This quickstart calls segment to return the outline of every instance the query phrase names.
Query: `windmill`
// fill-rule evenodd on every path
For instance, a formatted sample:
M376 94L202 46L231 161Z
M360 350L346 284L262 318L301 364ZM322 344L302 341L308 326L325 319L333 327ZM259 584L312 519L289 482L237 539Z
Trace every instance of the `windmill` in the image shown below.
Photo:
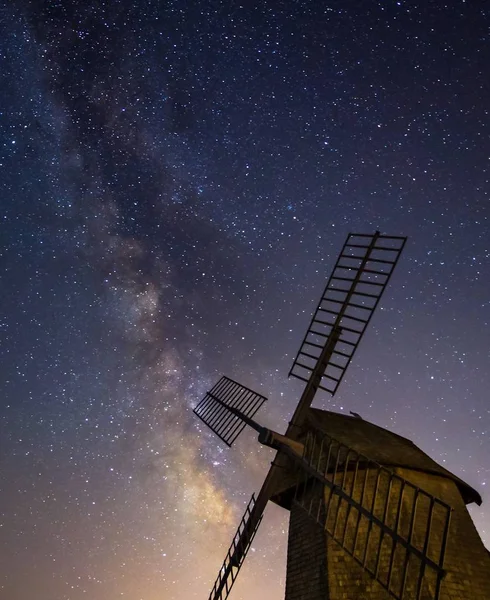
M193 412L229 447L247 425L257 431L259 442L278 451L257 497L252 495L209 596L209 600L224 600L228 597L262 519L267 503L271 501L290 511L286 588L286 600L355 599L441 600L490 598L490 559L466 509L467 502L482 503L479 494L464 482L439 465L407 439L376 426L355 413L351 416L311 408L315 395L319 389L335 394L396 266L406 241L405 237L382 235L378 231L373 234L349 234L306 332L289 374L303 381L306 385L284 435L262 426L253 418L267 398L227 377L222 377L197 405Z

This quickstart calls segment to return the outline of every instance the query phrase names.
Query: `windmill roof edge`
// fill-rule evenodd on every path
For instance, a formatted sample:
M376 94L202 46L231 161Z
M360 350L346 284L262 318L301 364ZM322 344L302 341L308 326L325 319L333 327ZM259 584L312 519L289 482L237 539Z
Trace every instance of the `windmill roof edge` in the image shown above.
M314 408L309 408L308 426L326 434L372 460L384 466L396 466L434 474L451 479L456 483L466 504L474 502L479 506L483 502L479 493L468 484L438 463L416 445L413 441L398 434L357 416L345 415L341 413Z

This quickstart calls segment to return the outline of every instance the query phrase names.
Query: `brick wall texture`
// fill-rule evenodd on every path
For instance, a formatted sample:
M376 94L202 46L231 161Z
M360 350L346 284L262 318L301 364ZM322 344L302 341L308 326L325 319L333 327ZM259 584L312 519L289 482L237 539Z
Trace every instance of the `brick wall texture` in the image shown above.
M315 505L315 491L310 488L303 499L307 509L311 509L312 517L305 508L295 503L291 507L287 565L286 600L387 600L392 597L384 587L363 569L357 560L364 562L371 571L377 571L378 577L394 591L401 589L406 553L400 543L395 546L389 536L382 536L379 528L370 525L368 520L335 496L330 502L328 513L320 518L326 529L314 520L322 511L323 502ZM485 548L474 525L455 482L447 478L408 469L396 468L396 473L416 486L441 499L452 507L451 519L444 563L445 574L440 589L439 600L490 600L490 554ZM384 521L403 536L408 538L413 502L413 487L400 494L401 485L380 481L374 504L373 500L375 481L368 478L362 503L365 507L374 507L374 513L381 518L385 510ZM429 557L437 563L441 548L445 510L435 507L427 550ZM414 546L423 550L430 500L422 495L418 500L412 540ZM404 600L416 600L416 592L421 562L412 554L407 566ZM433 600L437 578L434 570L425 568L420 600ZM360 501L363 478L357 474L353 497ZM343 481L344 489L350 489L352 474ZM351 555L340 545L339 541L350 550ZM328 490L322 490L328 499Z
M327 538L322 527L317 524L300 505L293 504L290 517L288 544L286 588L286 600L315 600L319 599L326 600L330 598L328 588L327 563Z

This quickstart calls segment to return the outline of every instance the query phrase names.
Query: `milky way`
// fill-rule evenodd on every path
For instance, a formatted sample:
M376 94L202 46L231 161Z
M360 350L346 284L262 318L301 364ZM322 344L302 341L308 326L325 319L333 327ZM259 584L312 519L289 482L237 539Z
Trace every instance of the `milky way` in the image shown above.
M121 597L139 600L206 598L251 493L257 490L274 454L246 431L231 450L220 444L191 411L223 372L270 398L259 415L263 423L283 432L302 386L286 377L326 278L349 230L409 236L409 241L380 306L336 396L318 398L316 405L359 414L408 438L483 494L484 503L470 510L486 546L490 545L489 476L490 227L489 172L490 163L488 7L482 2L262 2L14 2L0 9L1 244L0 511L0 600L114 600ZM231 597L279 600L284 594L287 512L270 505Z

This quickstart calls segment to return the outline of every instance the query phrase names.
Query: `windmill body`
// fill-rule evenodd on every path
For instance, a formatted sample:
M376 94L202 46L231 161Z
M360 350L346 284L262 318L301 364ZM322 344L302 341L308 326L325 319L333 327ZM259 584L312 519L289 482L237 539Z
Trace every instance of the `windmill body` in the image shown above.
M286 589L286 600L388 600L488 600L490 596L490 555L483 545L466 508L466 503L481 502L479 494L464 482L436 463L410 441L373 424L356 414L350 416L310 408L318 389L335 394L387 285L404 247L406 238L376 234L349 234L340 254L289 373L307 384L284 435L262 426L253 417L267 398L224 376L206 395L194 411L229 447L247 424L259 433L258 441L278 451L257 497L252 495L209 596L209 600L224 600L228 597L261 521L267 503L271 501L290 511Z
M290 511L286 592L286 600L338 600L342 599L387 600L392 597L451 600L490 598L490 555L483 545L465 505L472 502L481 503L481 496L463 481L439 465L407 439L358 418L310 408L304 431L297 437L304 443L336 440L330 448L330 465L311 447L313 462L329 472L329 478L401 538L396 540L346 502L330 496L330 488L317 485L308 477L295 480L294 467L279 494L270 499ZM407 551L402 541L410 541L421 556ZM444 554L438 583L438 566L442 547ZM423 555L432 561L424 566ZM328 444L324 443L324 456L328 451ZM340 458L335 466L339 448Z

